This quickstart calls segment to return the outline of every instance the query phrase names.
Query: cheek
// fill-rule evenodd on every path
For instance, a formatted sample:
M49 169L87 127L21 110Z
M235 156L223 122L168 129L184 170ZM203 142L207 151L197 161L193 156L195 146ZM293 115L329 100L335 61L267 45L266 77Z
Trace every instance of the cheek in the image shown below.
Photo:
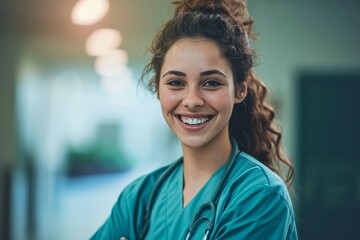
M230 111L231 112L233 108L235 97L230 94L226 92L222 92L224 93L221 93L214 95L209 94L207 98L209 102L215 108L219 111L228 112Z
M163 113L167 115L176 107L178 101L178 97L177 95L166 90L162 90L160 89L158 97L159 97L160 104L162 109Z

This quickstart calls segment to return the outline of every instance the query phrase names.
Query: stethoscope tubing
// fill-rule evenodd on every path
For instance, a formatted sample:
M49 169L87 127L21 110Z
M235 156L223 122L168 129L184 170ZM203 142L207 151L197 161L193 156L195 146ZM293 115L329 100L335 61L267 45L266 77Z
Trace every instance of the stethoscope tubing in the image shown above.
M219 199L225 183L233 167L240 152L239 150L238 153L230 159L216 189L210 201L207 202L203 204L199 207L197 211L194 215L190 225L186 239L186 240L190 240L195 231L202 221L198 223L198 220L202 220L205 219L201 217L202 212L203 212L207 209L211 209L211 218L206 218L209 222L206 227L205 232L203 239L203 240L207 240L209 237L213 229L215 221L217 206Z

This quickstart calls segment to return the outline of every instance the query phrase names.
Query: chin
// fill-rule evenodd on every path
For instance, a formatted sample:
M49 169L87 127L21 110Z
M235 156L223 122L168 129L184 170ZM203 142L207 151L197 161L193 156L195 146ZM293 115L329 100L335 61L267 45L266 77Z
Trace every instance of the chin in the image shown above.
M204 147L208 145L210 141L200 136L191 136L193 137L179 138L182 145L185 147L193 149L199 149Z

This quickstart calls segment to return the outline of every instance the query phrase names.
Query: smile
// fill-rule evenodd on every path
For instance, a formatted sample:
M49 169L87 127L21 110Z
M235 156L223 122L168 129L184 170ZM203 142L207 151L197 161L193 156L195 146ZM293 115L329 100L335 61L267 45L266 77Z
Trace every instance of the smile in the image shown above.
M213 116L199 117L193 118L180 115L178 115L178 118L184 123L188 125L192 125L192 126L196 125L200 125L205 123L209 121L212 117Z

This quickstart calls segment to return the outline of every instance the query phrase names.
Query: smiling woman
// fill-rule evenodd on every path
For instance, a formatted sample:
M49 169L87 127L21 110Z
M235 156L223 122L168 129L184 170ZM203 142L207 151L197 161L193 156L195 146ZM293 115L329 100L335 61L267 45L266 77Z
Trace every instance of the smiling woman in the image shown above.
M209 0L175 1L176 15L167 22L155 38L151 50L153 54L152 60L144 70L144 75L154 73L147 86L157 95L160 102L164 119L181 143L183 155L180 159L169 166L161 168L137 179L122 192L109 217L102 227L95 233L93 239L158 239L297 239L293 208L285 182L290 186L293 176L293 165L282 153L280 144L281 134L273 124L274 112L270 106L265 103L267 89L260 79L255 76L253 66L254 53L249 44L248 36L252 36L252 21L246 10L246 2L241 0L225 0L221 1ZM283 167L288 167L287 177L282 181L280 171Z

